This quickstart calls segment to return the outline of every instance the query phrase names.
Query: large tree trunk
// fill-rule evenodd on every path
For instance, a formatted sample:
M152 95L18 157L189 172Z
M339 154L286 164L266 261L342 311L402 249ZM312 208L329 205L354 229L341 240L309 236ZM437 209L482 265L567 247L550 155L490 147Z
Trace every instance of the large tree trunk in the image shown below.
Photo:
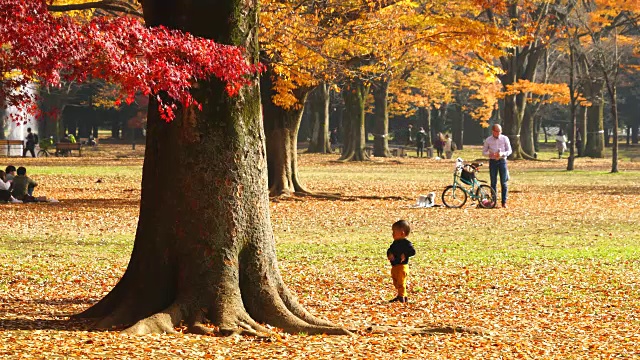
M209 321L224 333L256 333L268 330L259 323L266 323L293 333L347 333L312 316L299 305L283 283L276 260L274 236L270 224L264 139L262 124L258 80L253 85L243 89L237 97L229 97L225 91L225 85L217 80L201 81L193 91L203 108L201 112L192 108L183 109L174 121L167 123L160 119L154 98L150 100L147 143L143 171L140 216L132 256L125 274L113 290L99 302L78 316L100 319L97 326L109 329L113 326L129 326L125 332L136 334L174 332L174 327L184 320L191 332L205 333L211 330L203 325ZM257 60L257 0L214 2L169 2L158 0L146 0L143 5L147 25L182 29L220 42L245 46L249 60Z
M307 152L312 153L332 153L331 145L329 139L329 122L330 90L329 85L325 83L320 83L310 94L307 110L311 113L312 130L312 134L310 143Z
M343 121L343 151L340 160L345 161L364 161L369 160L369 156L365 152L366 143L365 124L365 103L366 97L369 91L369 86L363 82L358 80L352 80L343 91L343 96L345 104L345 115Z
M372 91L374 99L374 118L375 122L374 129L374 143L373 152L375 157L391 157L388 144L388 129L389 125L388 106L388 98L389 80L383 79L374 83Z
M296 106L286 109L274 104L271 99L275 93L271 76L277 76L271 71L267 71L262 77L261 84L264 124L266 137L269 195L274 196L289 195L293 193L310 193L305 188L300 180L297 161L297 140L304 107ZM310 89L295 89L294 94L300 104L304 104Z

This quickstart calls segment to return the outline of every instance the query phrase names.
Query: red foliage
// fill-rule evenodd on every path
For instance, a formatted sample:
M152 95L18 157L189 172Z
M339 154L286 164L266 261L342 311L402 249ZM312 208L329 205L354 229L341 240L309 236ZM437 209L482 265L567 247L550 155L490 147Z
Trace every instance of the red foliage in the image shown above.
M33 96L24 90L28 84L37 81L43 84L58 86L63 81L84 81L90 78L98 78L121 85L123 100L128 103L132 102L136 92L156 95L160 103L159 109L164 119L168 121L174 117L175 104L163 101L158 94L162 92L185 105L199 105L192 97L189 90L193 81L213 76L225 82L230 95L236 94L240 88L250 82L249 74L258 72L261 66L247 63L243 55L243 49L237 47L217 44L211 40L195 37L190 34L161 27L148 28L135 19L127 17L110 18L97 17L88 22L81 23L67 16L54 16L46 10L46 0L0 0L0 71L3 77L0 81L0 99L6 99L6 106L12 105L33 112ZM21 76L9 78L5 75L20 70Z

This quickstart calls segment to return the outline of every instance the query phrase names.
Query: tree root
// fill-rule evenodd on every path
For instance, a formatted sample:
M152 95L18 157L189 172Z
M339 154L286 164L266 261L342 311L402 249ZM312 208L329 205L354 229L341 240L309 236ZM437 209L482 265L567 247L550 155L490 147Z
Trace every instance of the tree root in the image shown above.
M370 157L363 150L355 151L357 150L352 150L342 155L338 160L338 161L342 162L355 161L371 161Z
M490 335L490 332L484 329L476 327L451 326L431 327L409 327L387 326L381 326L373 325L366 329L367 333L378 334L383 334L394 333L412 335L429 335L446 334L463 333L475 335Z
M139 321L122 332L126 334L143 335L151 333L168 333L173 334L177 333L175 327L180 324L184 317L180 305L174 304L162 311Z

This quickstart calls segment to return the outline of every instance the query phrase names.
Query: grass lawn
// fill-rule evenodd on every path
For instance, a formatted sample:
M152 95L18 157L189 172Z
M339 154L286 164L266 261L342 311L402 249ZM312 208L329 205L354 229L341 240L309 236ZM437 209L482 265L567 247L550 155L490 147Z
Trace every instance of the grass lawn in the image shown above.
M354 330L356 337L289 335L263 340L247 337L216 337L185 335L124 336L114 332L91 332L86 323L67 321L69 315L85 309L107 293L126 270L137 223L143 146L101 145L82 158L4 159L0 166L23 164L38 183L37 193L61 200L56 204L0 204L0 356L4 358L209 358L221 359L256 358L396 359L453 358L640 358L640 147L621 148L620 173L610 174L611 159L576 159L576 171L566 172L566 160L556 160L553 145L544 146L537 162L510 161L510 209L477 209L470 204L461 209L412 207L419 195L434 191L439 205L441 191L452 181L453 160L402 158L378 159L364 163L340 163L335 155L299 155L303 182L314 192L342 194L339 199L309 197L280 199L271 202L272 220L283 278L312 313ZM398 219L410 220L417 255L411 259L410 304L387 304L394 295L385 253L392 240L390 225ZM484 335L460 333L409 336L403 330L439 326L457 326L483 329ZM467 146L455 155L471 161L481 157L479 147ZM382 325L394 330L386 333L371 332L366 329ZM478 177L488 180L488 169L483 168Z

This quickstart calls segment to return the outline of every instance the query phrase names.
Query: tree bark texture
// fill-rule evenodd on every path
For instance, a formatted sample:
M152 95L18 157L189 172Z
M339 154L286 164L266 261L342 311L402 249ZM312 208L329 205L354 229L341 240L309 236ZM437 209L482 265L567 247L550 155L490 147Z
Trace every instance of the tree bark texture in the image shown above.
M352 80L343 91L343 96L345 104L345 110L343 122L343 151L340 160L345 161L365 161L370 160L365 151L366 144L365 123L365 103L366 97L369 91L369 86L359 80Z
M253 86L245 87L236 97L229 97L219 80L200 81L194 89L194 95L202 104L202 112L192 108L178 109L179 116L168 124L159 117L154 97L150 100L147 143L143 171L140 213L134 247L127 270L114 289L99 302L78 316L98 319L98 328L126 327L125 332L135 334L174 332L174 327L184 321L190 332L202 334L213 330L204 323L210 323L222 334L238 333L255 334L268 331L261 323L266 323L290 332L325 333L348 333L314 317L300 306L284 284L278 269L273 232L270 224L266 158L260 106L259 87L257 77ZM215 2L171 2L146 0L143 5L146 23L151 26L160 25L184 30L224 43L244 46L251 61L257 60L257 0Z
M321 83L310 93L307 110L311 113L312 131L311 140L307 152L312 153L332 153L331 145L329 139L329 121L330 91L329 85L325 83Z
M261 77L262 99L267 155L268 173L269 195L274 197L296 193L309 193L300 181L297 160L297 139L304 108L300 106L286 109L276 105L271 101L274 92L271 76L277 76L268 68L267 72ZM301 105L305 102L309 89L295 89L294 94Z
M373 154L377 157L390 157L391 155L388 144L389 115L388 108L389 81L385 79L374 82L372 92L374 99L374 109L373 114L375 123L374 126L374 141Z

